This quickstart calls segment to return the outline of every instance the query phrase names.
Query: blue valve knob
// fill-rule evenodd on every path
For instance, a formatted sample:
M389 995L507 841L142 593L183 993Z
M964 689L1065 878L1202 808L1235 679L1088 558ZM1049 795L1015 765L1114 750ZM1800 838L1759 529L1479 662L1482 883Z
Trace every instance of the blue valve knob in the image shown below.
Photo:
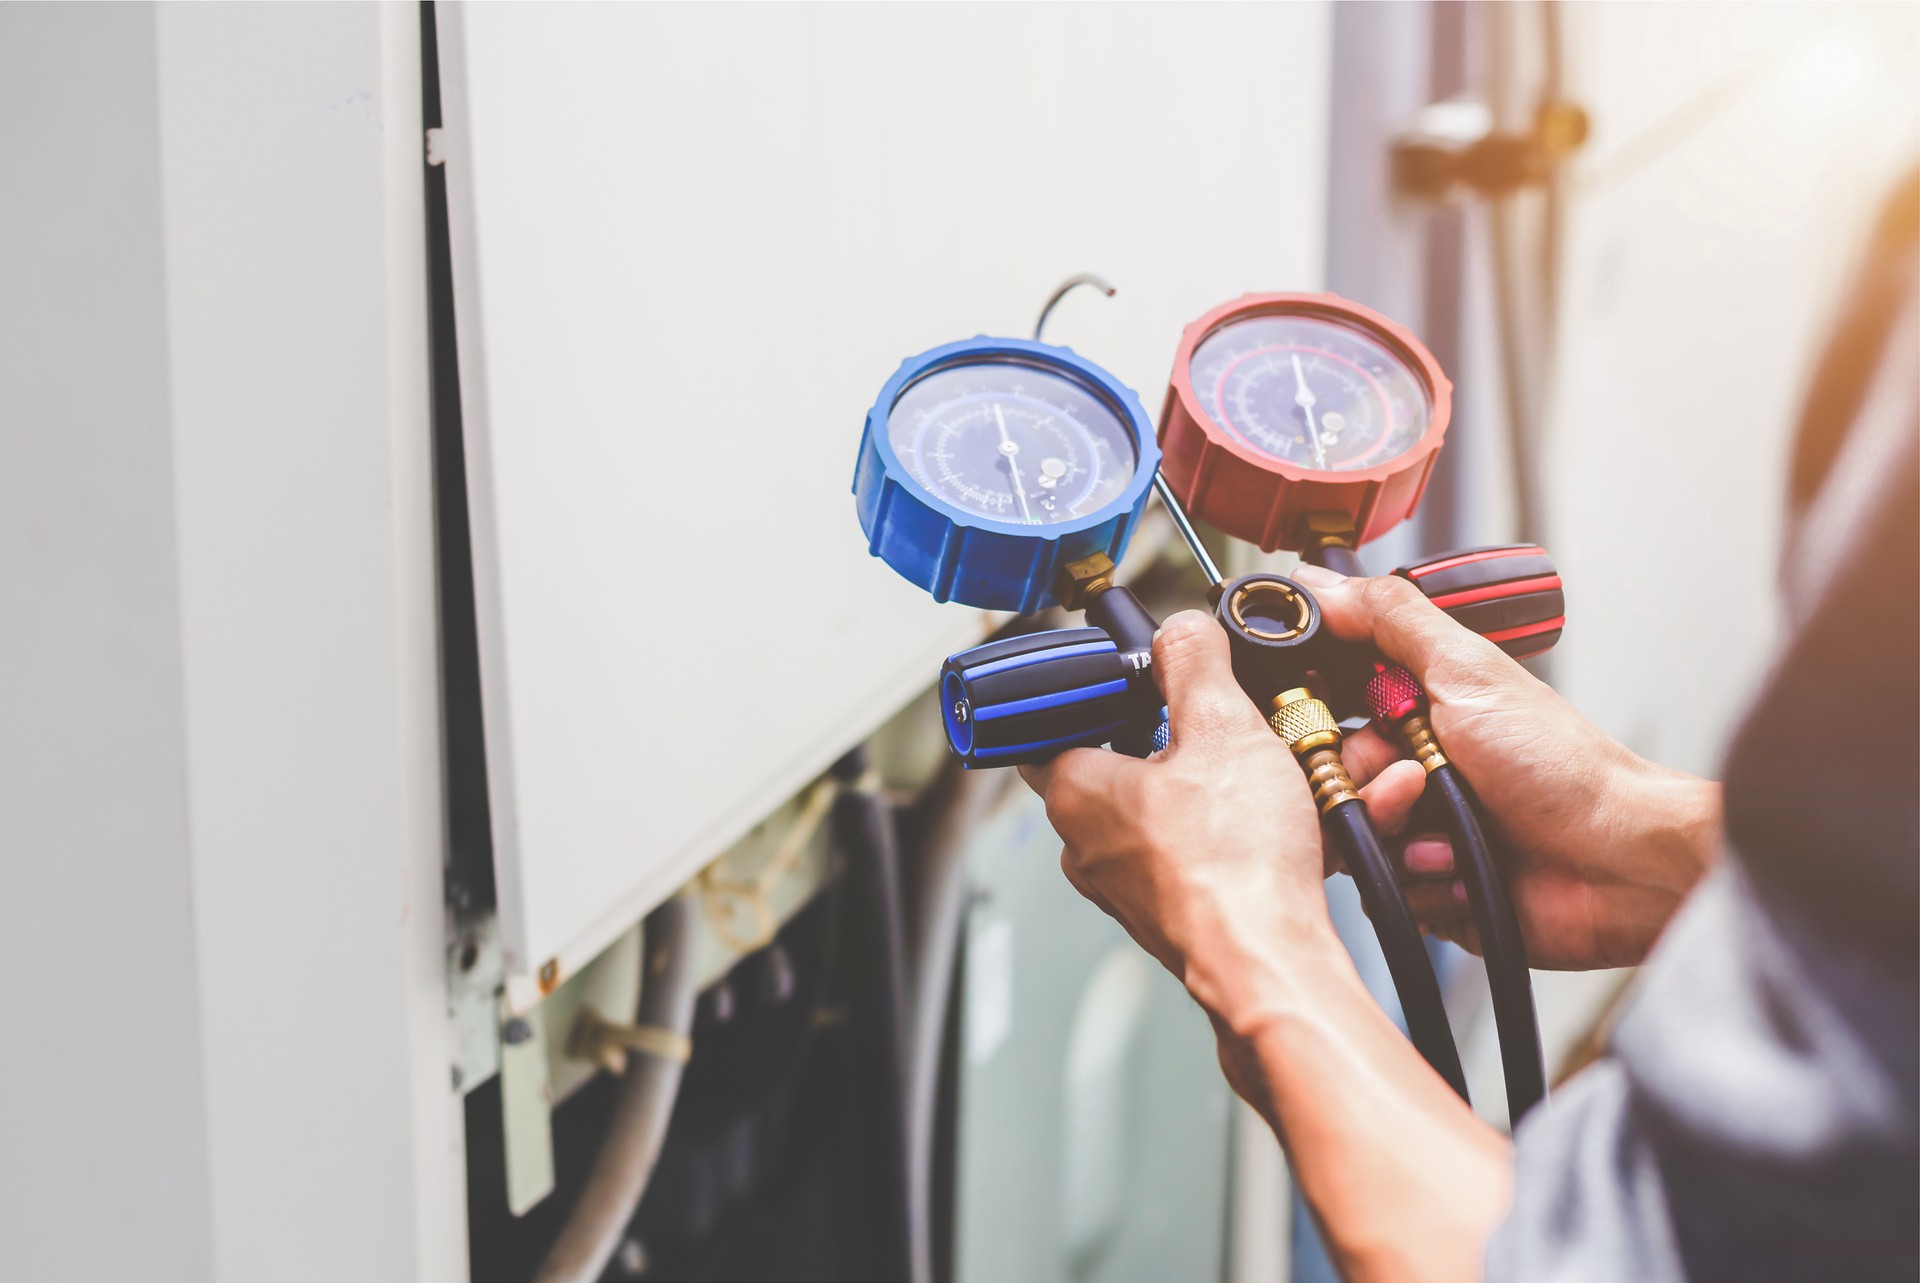
M999 767L1042 761L1070 748L1136 740L1149 745L1162 718L1162 702L1148 673L1101 628L1077 628L1045 631L989 643L951 656L943 667L939 690L944 722L951 749L967 767Z

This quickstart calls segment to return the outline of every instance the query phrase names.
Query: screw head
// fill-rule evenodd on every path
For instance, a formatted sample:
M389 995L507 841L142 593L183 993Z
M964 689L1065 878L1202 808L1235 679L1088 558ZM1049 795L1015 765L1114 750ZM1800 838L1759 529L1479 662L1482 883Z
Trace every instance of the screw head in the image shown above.
M527 1041L533 1036L530 1025L524 1018L514 1017L507 1021L502 1030L503 1040L510 1045L518 1045Z
M629 1237L623 1240L616 1252L615 1259L616 1266L623 1276L633 1278L641 1277L648 1271L649 1261L643 1246L636 1238Z

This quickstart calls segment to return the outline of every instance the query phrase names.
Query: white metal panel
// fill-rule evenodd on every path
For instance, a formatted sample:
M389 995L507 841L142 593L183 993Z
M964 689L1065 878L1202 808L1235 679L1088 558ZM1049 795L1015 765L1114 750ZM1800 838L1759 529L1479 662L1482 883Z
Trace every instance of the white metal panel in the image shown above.
M980 332L1024 334L1050 286L1077 269L1110 274L1123 294L1064 306L1052 335L1107 363L1157 408L1181 324L1245 289L1316 286L1321 263L1328 10L1308 6L461 6L442 29L456 281L495 847L510 969L583 960L930 680L943 653L978 634L972 611L933 605L866 555L848 492L860 421L882 381L911 352Z
M130 1277L169 1283L450 1280L465 1277L460 1107L449 1091L424 281L418 11L407 6L7 6L0 16L0 559L0 964L14 977L0 1095L0 1277L48 1283Z
M461 1110L449 1087L427 355L418 11L410 6L161 6L158 17L159 145L185 714L186 788L215 1269L221 1283L452 1279L465 1275Z
M174 520L157 138L149 125L156 102L154 12L145 6L0 6L0 407L0 877L0 969L10 976L0 1101L0 1278L70 1283L110 1278L199 1283L212 1273L214 1236L195 973Z

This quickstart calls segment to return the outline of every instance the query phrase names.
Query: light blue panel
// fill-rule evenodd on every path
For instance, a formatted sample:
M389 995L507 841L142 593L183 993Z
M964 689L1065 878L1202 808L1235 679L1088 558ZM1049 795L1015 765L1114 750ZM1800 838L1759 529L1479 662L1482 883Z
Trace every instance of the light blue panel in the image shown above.
M1228 1190L1230 1096L1217 1064L1211 1027L1181 986L1104 915L1072 890L1059 870L1060 845L1037 798L1019 788L975 835L971 859L978 894L969 920L962 1028L955 1277L962 1283L1158 1283L1221 1277Z

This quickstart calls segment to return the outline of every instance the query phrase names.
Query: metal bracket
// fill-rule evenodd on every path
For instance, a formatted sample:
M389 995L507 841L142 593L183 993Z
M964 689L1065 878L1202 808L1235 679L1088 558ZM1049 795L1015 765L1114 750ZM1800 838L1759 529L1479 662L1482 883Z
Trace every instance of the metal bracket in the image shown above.
M500 1064L499 996L503 977L503 962L496 917L490 913L461 924L448 940L448 1015L452 1025L454 1061L450 1073L452 1089L462 1096L496 1074Z
M1529 133L1499 133L1490 106L1475 99L1455 98L1427 105L1396 133L1391 142L1393 185L1398 196L1437 203L1464 193L1487 199L1547 182L1557 167L1585 143L1590 128L1586 111L1575 102L1551 102L1541 108Z
M503 998L500 1004L500 1083L508 1207L515 1216L521 1216L545 1199L554 1189L555 1171L550 1112L553 1096L549 1075L544 1012L537 1008L520 1017L512 1015Z

